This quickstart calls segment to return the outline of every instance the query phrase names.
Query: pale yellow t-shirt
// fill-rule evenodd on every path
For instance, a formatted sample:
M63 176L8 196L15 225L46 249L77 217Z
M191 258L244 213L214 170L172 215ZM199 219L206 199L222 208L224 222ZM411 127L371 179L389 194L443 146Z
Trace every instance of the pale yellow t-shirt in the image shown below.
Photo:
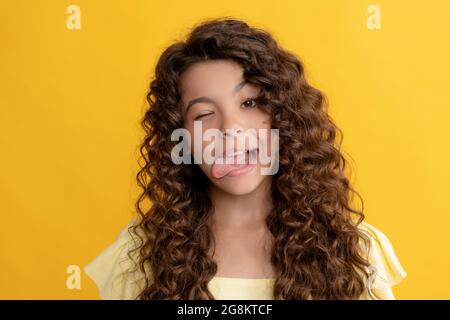
M98 287L101 299L114 300L134 300L142 288L145 280L140 271L126 272L134 269L135 265L127 254L134 244L134 240L128 232L128 228L133 221L123 229L113 243L111 244L93 260L83 268L85 273L93 280ZM407 275L400 263L389 240L385 234L364 220L359 226L370 237L370 250L368 250L369 270L372 274L367 285L376 296L388 300L395 299L393 292L391 287L401 282ZM259 279L216 277L208 283L208 288L217 300L235 299L240 300L273 300L272 290L275 279ZM358 299L365 300L376 299L366 290Z

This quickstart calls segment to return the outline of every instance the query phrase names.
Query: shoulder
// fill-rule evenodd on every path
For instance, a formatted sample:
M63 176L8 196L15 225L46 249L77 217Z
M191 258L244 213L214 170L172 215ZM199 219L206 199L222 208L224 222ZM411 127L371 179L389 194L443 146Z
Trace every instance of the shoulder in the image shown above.
M136 253L133 255L132 249L136 248L138 240L130 234L129 228L138 221L134 218L128 225L121 230L111 244L100 252L101 253L83 267L85 274L92 279L98 288L101 299L114 300L132 300L136 298L145 280L143 273L139 270Z
M369 240L368 247L364 243L362 247L370 265L370 271L372 275L369 285L369 288L376 292L377 296L383 299L395 299L391 287L400 283L407 275L407 274L402 266L391 242L385 233L384 233L373 225L363 220L358 226L359 229L368 236Z

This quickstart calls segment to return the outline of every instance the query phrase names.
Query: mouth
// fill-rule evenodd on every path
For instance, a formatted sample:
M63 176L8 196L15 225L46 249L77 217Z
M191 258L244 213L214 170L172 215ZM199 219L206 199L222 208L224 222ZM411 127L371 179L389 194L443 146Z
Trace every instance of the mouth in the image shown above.
M256 157L258 153L259 149L257 147L252 149L233 153L232 155L225 158L219 157L211 167L211 175L215 178L219 179L225 177L236 177L244 175L250 173L256 166Z
M220 156L215 160L214 164L248 164L251 159L255 158L259 151L259 148L255 147L256 148L249 149L249 148L242 150L233 152L232 154L225 156L225 152L224 155Z

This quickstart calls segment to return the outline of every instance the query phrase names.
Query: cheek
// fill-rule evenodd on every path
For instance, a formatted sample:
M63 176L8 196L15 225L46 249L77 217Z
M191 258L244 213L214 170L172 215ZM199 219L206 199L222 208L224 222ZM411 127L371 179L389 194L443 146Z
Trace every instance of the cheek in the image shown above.
M216 121L208 121L207 123L203 122L201 124L201 130L198 130L198 136L193 123L189 123L189 125L185 127L189 132L191 139L191 152L194 152L194 150L200 150L201 147L204 151L205 149L210 143L214 142L214 138L207 138L210 139L205 141L204 142L203 137L205 137L205 132L211 129L214 130L218 130L218 128L215 122Z
M197 136L193 129L189 131L191 139L190 150L191 154L196 158L198 158L198 164L202 169L204 171L209 168L212 164L212 159L210 158L214 156L213 148L215 139L213 138L207 140L203 140L203 137L205 137L205 132L208 128L203 127Z
M265 112L263 118L262 122L265 127L265 128L269 129L271 128L272 120L271 115L266 113Z
M260 140L267 141L267 143L270 143L271 129L271 118L269 115L260 113L256 116L255 117L252 122L251 127L257 130L258 134Z
M249 120L250 120L252 124L251 126L254 128L264 128L269 129L271 126L271 115L267 112L260 109L256 109L251 116Z
M193 128L189 127L185 127L183 128L187 130L189 137L188 146L191 153L193 153L194 149L194 132Z
M263 112L259 113L258 123L254 125L259 129L265 129L263 130L259 130L258 133L258 138L264 149L260 151L267 153L265 154L268 156L272 155L272 135L271 128L272 130L271 118L270 114Z

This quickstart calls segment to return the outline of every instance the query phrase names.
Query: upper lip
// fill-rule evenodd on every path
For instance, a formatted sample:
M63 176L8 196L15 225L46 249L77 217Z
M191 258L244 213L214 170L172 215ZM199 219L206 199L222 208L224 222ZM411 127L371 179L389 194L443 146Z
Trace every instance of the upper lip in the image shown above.
M235 151L228 155L227 153L226 155L226 150L224 150L223 154L216 157L215 161L216 163L219 158L223 158L224 159L230 157L234 157L238 155L244 154L249 151L249 148L245 148L245 149ZM251 148L250 151L252 151L259 148L255 147L253 148Z
M236 151L235 151L232 153L226 156L229 157L234 157L234 156L242 154L248 151L248 148L245 149ZM222 156L225 156L225 152L224 152Z

